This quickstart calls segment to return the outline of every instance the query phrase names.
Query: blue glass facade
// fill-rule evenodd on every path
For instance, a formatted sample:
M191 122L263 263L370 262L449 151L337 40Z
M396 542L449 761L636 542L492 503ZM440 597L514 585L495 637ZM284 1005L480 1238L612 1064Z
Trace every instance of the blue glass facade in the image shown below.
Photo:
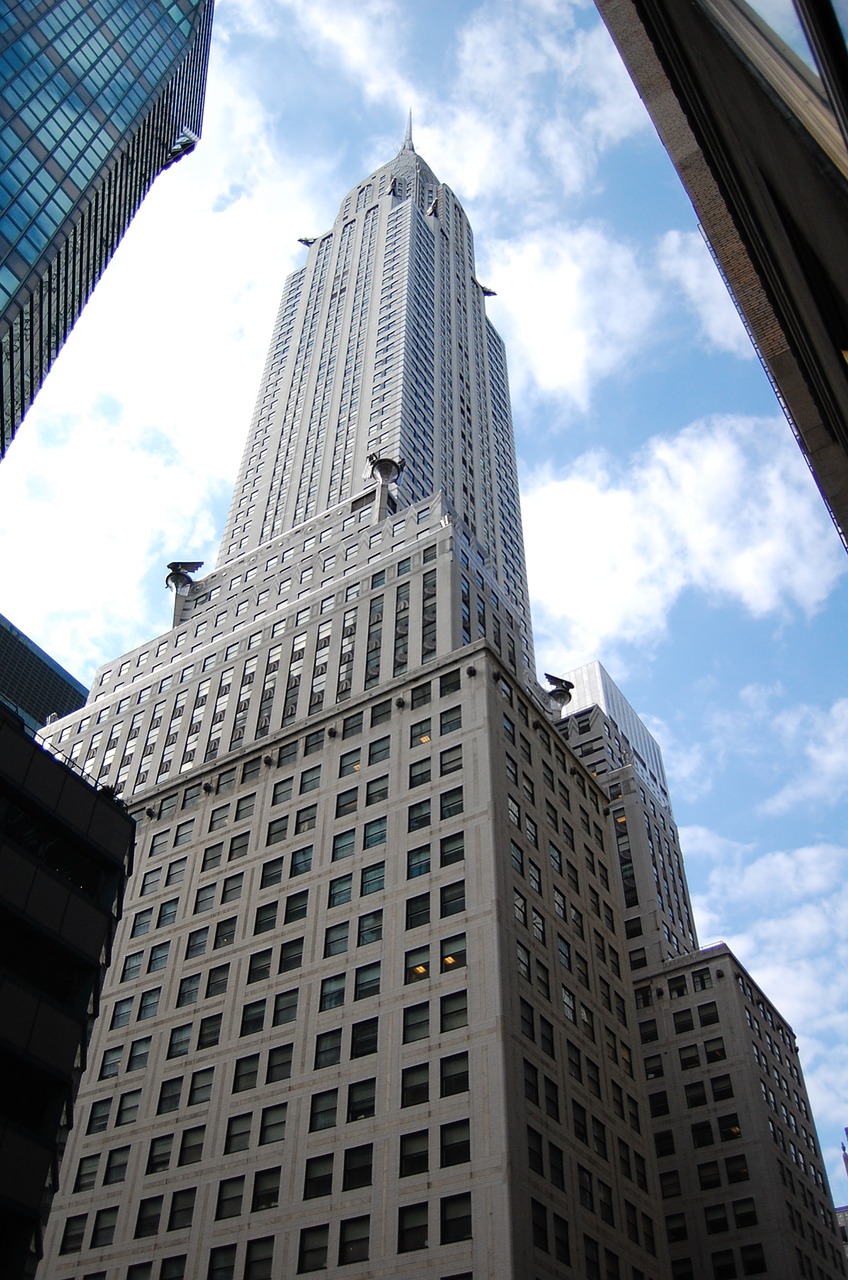
M0 452L4 452L57 352L156 174L194 147L200 131L213 0L23 0L0 15L0 329L2 376L0 391Z

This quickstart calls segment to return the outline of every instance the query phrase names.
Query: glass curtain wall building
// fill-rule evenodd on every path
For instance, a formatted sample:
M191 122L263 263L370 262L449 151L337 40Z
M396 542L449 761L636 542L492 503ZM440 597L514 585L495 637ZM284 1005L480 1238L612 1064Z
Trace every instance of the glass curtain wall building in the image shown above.
M157 173L194 148L200 134L213 0L151 0L143 5L124 0L32 0L7 6L0 20L0 310L0 455L5 452L54 359Z

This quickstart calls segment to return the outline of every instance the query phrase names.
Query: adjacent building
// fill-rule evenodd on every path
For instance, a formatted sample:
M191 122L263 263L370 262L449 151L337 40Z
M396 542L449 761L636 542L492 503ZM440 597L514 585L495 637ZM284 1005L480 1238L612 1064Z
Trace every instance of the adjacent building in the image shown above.
M640 1070L649 1091L648 1106L673 1280L730 1280L741 1275L766 1274L777 1280L842 1275L841 1241L792 1029L724 943L699 948L659 745L599 662L567 673L573 688L567 716L557 726L593 776L604 781L624 897L626 960L637 1004Z
M590 773L601 782L608 794L607 815L610 820L624 900L624 931L630 973L694 951L698 943L678 834L671 807L663 758L658 744L599 661L569 672L567 678L573 686L572 698L557 729Z
M42 748L33 737L32 724L40 721L39 708L80 705L76 682L12 628L2 628L0 651L0 1074L0 1267L5 1280L33 1275L42 1250L42 1235L59 1175L59 1164L72 1123L75 1094L86 1059L89 1034L99 1007L100 990L120 912L123 887L131 866L134 824L123 807Z
M152 0L142 5L125 0L35 0L31 3L7 6L0 23L2 50L0 54L0 352L0 457L4 454L58 352L157 174L194 148L200 134L213 0Z
M334 1274L376 1277L665 1280L669 1259L629 950L636 942L601 757L558 733L550 698L536 685L505 358L475 273L472 231L454 194L415 153L409 133L398 155L356 185L285 287L216 569L199 580L197 562L173 561L174 626L99 670L87 705L44 731L49 746L125 797L139 824L138 853L80 1097L82 1103L40 1274L53 1280L165 1280ZM637 874L653 964L695 947L681 870L661 911L652 875ZM780 1274L769 1238L754 1231L747 1273ZM628 732L658 789L663 764L632 727ZM659 943L672 920L679 947Z
M37 732L50 718L67 714L81 707L86 701L87 689L6 618L0 614L0 701L22 718L31 733Z
M726 281L844 543L848 537L848 288L843 267L848 243L848 61L844 13L828 0L797 0L797 41L804 60L785 44L758 11L766 6L737 0L595 0L597 5L690 197L715 260Z

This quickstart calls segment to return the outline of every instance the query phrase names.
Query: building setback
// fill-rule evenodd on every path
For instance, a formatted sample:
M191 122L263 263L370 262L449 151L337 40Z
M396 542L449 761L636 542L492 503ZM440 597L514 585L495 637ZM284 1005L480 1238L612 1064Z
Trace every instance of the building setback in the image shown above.
M699 948L659 746L599 662L567 673L574 689L567 716L557 726L594 777L605 784L625 904L626 967L634 985L638 1012L639 1072L647 1082L650 1123L658 1169L672 1280L715 1280L764 1273L777 1280L843 1275L839 1233L792 1029L725 944Z
M1 19L2 47L0 54L0 185L3 195L0 217L0 457L5 453L58 352L157 174L194 148L200 134L213 0L149 0L143 6L126 0L35 0L25 5L10 5Z
M287 280L216 570L194 582L198 564L173 562L174 627L99 671L87 707L48 728L48 745L121 790L139 821L139 852L83 1088L84 1104L41 1272L52 1279L166 1280L336 1273L374 1277L616 1277L661 1280L669 1274L633 986L626 967L625 902L604 787L557 732L547 696L536 685L505 359L475 275L472 233L457 199L415 153L409 133L398 155L347 194L332 230L311 243L306 265Z

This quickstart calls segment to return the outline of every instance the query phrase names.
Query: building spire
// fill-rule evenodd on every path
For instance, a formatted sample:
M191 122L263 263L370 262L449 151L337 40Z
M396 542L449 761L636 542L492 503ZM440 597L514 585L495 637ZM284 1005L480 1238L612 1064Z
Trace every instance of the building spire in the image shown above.
M408 117L407 128L402 150L410 152L414 152L415 150L412 137L412 110L410 109Z

